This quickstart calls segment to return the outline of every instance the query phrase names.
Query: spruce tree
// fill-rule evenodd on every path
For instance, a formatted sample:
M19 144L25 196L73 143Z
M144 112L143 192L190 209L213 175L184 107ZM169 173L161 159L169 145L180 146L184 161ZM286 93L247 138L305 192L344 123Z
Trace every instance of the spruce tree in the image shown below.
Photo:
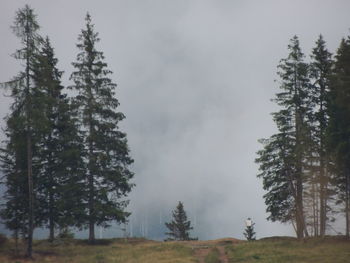
M129 214L125 210L127 202L120 199L131 191L133 184L129 182L133 175L129 168L133 161L129 155L129 151L126 136L126 134L120 131L118 126L119 122L125 118L124 114L117 111L119 103L115 96L115 91L116 85L109 77L112 72L107 69L107 65L104 61L103 53L97 50L96 46L99 41L98 34L94 30L94 26L91 22L91 18L88 13L85 20L86 22L86 27L79 36L77 46L80 52L77 56L77 60L73 64L76 71L72 73L71 78L75 84L70 88L75 89L78 94L75 99L75 104L78 109L81 129L85 146L86 178L86 188L87 218L86 223L89 228L89 241L93 243L95 238L94 231L95 224L104 226L108 226L108 222L112 220L119 222L124 222Z
M335 57L335 61L334 70L331 79L328 111L329 117L329 124L327 136L329 153L332 154L333 160L335 164L336 175L334 179L337 187L339 202L344 205L344 210L346 225L346 235L349 239L350 233L350 138L350 87L350 36L346 39L343 39Z
M255 223L250 224L252 225L247 225L244 233L243 233L247 240L250 241L256 240L256 232L254 231L254 227Z
M18 175L23 172L27 175L26 192L27 194L25 200L27 201L26 218L27 222L26 229L26 233L28 242L27 251L27 256L32 258L32 246L34 223L34 199L35 187L34 180L36 176L35 171L35 163L33 163L33 158L35 150L35 143L38 136L38 130L41 124L40 121L42 114L40 107L33 107L37 102L40 92L33 84L32 76L33 68L32 62L35 55L37 53L41 38L38 33L39 27L33 10L27 5L23 8L18 10L16 14L14 24L12 27L14 33L21 41L22 47L13 54L15 58L23 62L24 68L13 80L2 85L9 88L13 99L13 103L11 107L12 112L7 119L14 124L15 130L11 127L6 130L10 133L15 133L24 135L25 141L24 147L25 151L25 156L16 156L16 154L23 153L16 148L5 147L6 151L4 163L6 163L6 159L11 159L14 166L22 168L20 173L12 172L7 173L8 178L7 183L11 181L14 174ZM9 145L18 143L11 141L19 139L16 135L7 134L8 139L6 143ZM16 196L11 196L12 192L8 190L8 200L18 200ZM15 162L21 162L25 159L26 163L25 167ZM22 121L23 125L18 124Z
M258 152L259 157L255 161L260 164L261 173L257 176L263 179L264 189L268 191L264 197L267 205L267 210L270 214L269 219L285 222L295 222L297 237L301 239L304 235L308 235L305 223L303 202L304 184L306 179L304 171L307 169L306 157L310 154L310 145L311 137L310 128L308 125L311 113L311 104L309 100L309 91L310 85L308 75L308 66L303 60L304 56L301 50L298 39L295 35L288 46L290 52L287 58L280 61L278 74L281 80L280 85L281 92L277 93L274 101L282 108L280 111L273 113L273 118L277 126L278 133L265 140L261 140L265 148Z
M191 227L191 223L188 219L187 221L187 216L182 202L179 202L176 208L172 213L173 219L170 223L165 223L166 227L168 228L170 232L167 232L166 235L170 236L169 240L178 240L182 241L186 240L190 240L194 239L190 237L189 231L193 229L193 227Z
M83 168L82 155L83 150L82 145L82 141L79 136L76 121L74 121L74 113L71 109L67 95L63 93L63 87L60 80L63 72L59 71L56 66L58 61L54 55L54 51L47 36L43 42L41 50L35 57L33 75L34 82L37 88L41 90L40 105L36 105L45 110L43 118L41 119L42 125L38 154L41 164L39 178L41 186L37 196L40 201L41 214L43 218L43 221L47 222L50 231L49 238L51 242L54 238L54 230L56 226L64 227L68 225L78 225L79 217L84 213L81 209L82 199L82 172Z
M314 221L315 234L318 235L318 226L317 222L319 222L319 233L322 237L325 235L327 220L327 213L330 208L327 204L327 202L331 194L330 184L330 167L331 163L329 157L327 156L326 133L328 122L328 115L327 111L328 103L330 80L331 72L333 63L331 53L327 50L325 42L321 34L320 35L312 52L311 56L310 75L312 82L312 91L311 96L314 104L313 117L311 120L312 126L312 135L314 144L314 148L311 160L312 164L312 174L311 183L312 187L311 191L315 197L319 197L319 200L313 200L314 206L316 208L316 223Z

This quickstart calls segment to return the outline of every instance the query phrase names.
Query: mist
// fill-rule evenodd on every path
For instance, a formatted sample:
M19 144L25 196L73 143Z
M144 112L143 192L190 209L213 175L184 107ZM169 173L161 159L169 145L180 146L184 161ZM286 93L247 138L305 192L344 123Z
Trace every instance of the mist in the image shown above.
M278 89L276 70L279 60L286 56L289 39L295 35L299 36L302 48L307 60L319 34L323 35L331 52L335 52L342 38L349 34L350 19L348 13L350 2L345 0L303 1L299 0L239 1L88 1L3 0L0 5L0 33L4 41L0 50L0 82L9 81L22 67L10 56L20 44L10 30L16 10L28 3L37 13L42 35L49 35L59 61L58 67L65 72L62 84L70 85L69 78L77 52L76 44L87 10L90 14L101 39L99 49L103 51L110 69L114 72L113 79L118 85L117 96L121 104L120 109L126 116L120 127L127 135L132 157L136 160L132 168L135 173L135 187L128 197L130 201L128 209L132 214L126 227L130 235L147 237L153 239L163 239L165 230L164 222L168 221L178 201L182 201L194 228L193 235L202 239L211 239L229 236L243 239L244 220L249 216L253 219L258 238L276 235L295 235L292 226L268 222L263 197L262 181L257 178L258 166L253 162L260 147L257 139L269 137L276 129L270 114L277 109L271 100ZM0 96L0 122L2 129L10 101L3 90ZM113 225L111 229L102 231L101 235L105 238L123 234L122 227ZM336 231L344 231L343 225L335 225Z

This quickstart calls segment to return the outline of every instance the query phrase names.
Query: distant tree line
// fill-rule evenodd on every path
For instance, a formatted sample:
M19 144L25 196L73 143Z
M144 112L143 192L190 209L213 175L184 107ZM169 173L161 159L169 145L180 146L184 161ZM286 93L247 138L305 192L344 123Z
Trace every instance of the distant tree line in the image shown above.
M116 85L110 78L111 72L104 61L104 54L96 49L99 39L88 13L85 26L78 38L77 48L79 52L73 65L75 70L70 77L72 85L65 88L61 82L63 72L58 69L54 50L48 37L44 38L38 33L40 28L33 10L28 5L17 11L12 29L15 35L20 39L21 47L13 55L23 66L23 70L11 80L1 85L8 91L13 101L6 119L5 140L0 152L1 168L3 175L1 183L5 185L5 191L1 204L0 216L6 227L13 231L16 242L20 236L28 240L27 255L32 257L32 244L34 227L47 227L50 233L48 238L52 241L55 237L56 229L64 230L70 227L89 228L89 242L95 242L94 225L107 227L111 221L125 222L129 214L125 209L128 203L124 198L134 185L130 181L134 174L128 169L133 161L129 154L129 150L125 133L121 132L117 124L126 117L118 109L119 103L115 96ZM74 96L67 96L67 88L71 90Z
M288 45L289 55L280 61L278 69L280 92L276 94L274 100L281 109L271 114L277 127L277 133L268 138L259 140L263 145L263 149L259 151L256 161L260 166L259 178L263 179L263 187L267 192L264 196L269 215L268 219L272 221L288 222L293 224L298 238L310 236L325 236L327 228L334 219L337 212L345 216L345 233L349 239L350 217L350 37L342 40L335 56L328 51L322 35L320 35L307 63L301 50L298 37L294 36Z

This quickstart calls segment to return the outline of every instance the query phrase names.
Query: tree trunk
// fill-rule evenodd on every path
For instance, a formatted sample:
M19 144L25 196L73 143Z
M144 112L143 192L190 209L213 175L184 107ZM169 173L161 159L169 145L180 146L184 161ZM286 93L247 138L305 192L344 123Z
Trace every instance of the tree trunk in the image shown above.
M93 201L94 197L93 196L94 192L93 185L93 176L90 170L89 177L89 243L94 243L95 239L94 227L95 223L94 216L94 206Z
M88 162L88 171L89 199L89 243L94 243L95 239L95 235L94 228L95 224L94 197L94 160L93 156L94 152L93 138L94 134L93 117L92 112L93 105L92 100L93 102L93 96L91 88L92 83L91 82L91 77L89 72L89 76L87 80L88 86L88 92L89 96L88 105L88 118L89 126L88 149L89 153ZM89 71L92 72L92 65L89 65Z
M32 251L33 231L33 219L34 215L33 210L33 187L32 166L32 147L30 131L28 131L27 134L27 161L28 177L28 181L29 209L28 214L29 212L28 236L27 257L32 258Z
M49 242L53 242L54 240L55 235L54 234L54 223L53 206L53 195L52 191L50 191L49 202Z
M320 203L320 212L319 216L320 220L320 236L323 237L324 237L326 228L326 216L327 218L326 211L326 181L324 165L323 157L321 157L320 164L320 195L319 199Z
M89 118L89 123L90 121L89 130L90 137L89 140L89 162L88 166L89 172L88 178L89 190L89 243L94 243L95 239L95 234L94 230L95 222L94 199L94 177L93 170L94 172L93 165L94 167L93 152L93 144L92 140L93 132L92 115L90 111ZM91 111L91 106L89 110Z
M26 134L27 140L26 144L27 148L27 164L28 186L28 199L29 203L28 212L28 236L27 253L27 257L32 258L32 252L33 230L33 219L34 215L33 208L34 210L33 203L33 186L32 163L32 155L31 120L31 113L30 115L31 110L30 89L30 75L29 68L30 70L29 55L29 49L28 45L29 41L29 36L27 32L27 46L26 69L26 125ZM29 24L27 19L26 29L28 33L29 30Z
M350 228L350 210L349 212L350 206L350 174L347 170L346 175L346 190L345 205L345 209L346 227L346 236L348 240L350 237L350 232L349 234Z
M308 233L305 222L304 208L303 203L303 190L302 161L301 162L302 158L303 157L299 156L297 162L298 162L297 166L296 177L296 211L297 219L296 217L297 235L298 239L304 238L304 234L307 238L309 236Z
M318 225L319 227L318 220L318 206L319 206L317 198L318 198L317 193L317 187L313 181L312 186L312 194L311 192L312 200L312 208L313 216L312 214L313 228L313 236L318 236Z
M19 237L18 233L18 229L15 229L14 233L15 243L15 255L18 256L18 240L19 239L18 235Z

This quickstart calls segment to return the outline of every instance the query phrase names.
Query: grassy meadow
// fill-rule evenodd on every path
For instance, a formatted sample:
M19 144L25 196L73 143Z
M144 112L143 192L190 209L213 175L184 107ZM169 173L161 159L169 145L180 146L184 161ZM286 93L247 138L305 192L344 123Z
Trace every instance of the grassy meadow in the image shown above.
M33 249L35 262L40 263L44 262L71 263L134 263L138 262L147 263L163 262L161 263L180 262L185 263L196 262L193 257L191 248L178 243L166 243L134 239L127 242L124 239L106 240L95 245L88 245L85 241L73 240L51 244L45 241L36 241ZM0 263L17 263L28 262L24 258L14 256L14 244L9 243L0 249Z
M68 240L55 242L51 245L46 241L36 241L34 245L34 262L41 263L47 262L68 263L159 263L225 263L238 262L251 263L255 262L268 263L287 263L291 262L300 263L343 263L350 262L350 242L340 238L312 239L302 241L298 241L292 238L269 238L261 240L250 242L228 240L224 242L222 240L212 241L168 242L159 242L140 239L130 239L126 241L123 239L101 240L97 245L88 245L84 240ZM0 247L0 263L18 263L31 262L27 259L23 258L24 246L20 246L20 253L23 257L14 255L14 242L8 241Z
M269 238L261 240L241 243L234 246L226 246L225 248L229 263L238 262L251 263L255 262L264 263L344 263L350 263L350 241L347 241L343 238L310 239L302 241L298 241L292 238Z

